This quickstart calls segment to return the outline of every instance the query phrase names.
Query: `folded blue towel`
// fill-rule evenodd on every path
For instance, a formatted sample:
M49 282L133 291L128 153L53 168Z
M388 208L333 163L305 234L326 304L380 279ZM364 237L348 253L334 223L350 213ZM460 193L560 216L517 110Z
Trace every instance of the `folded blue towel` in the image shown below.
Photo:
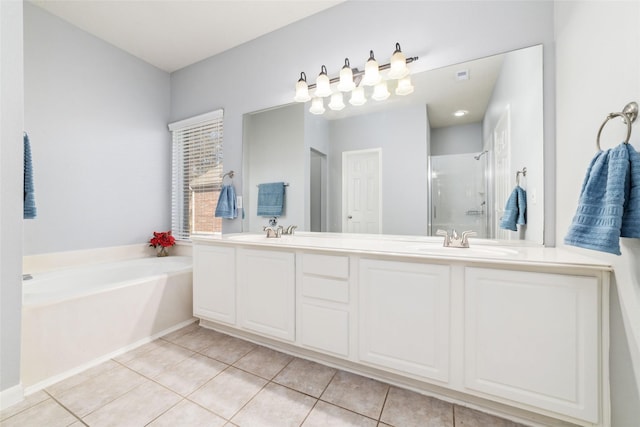
M219 196L218 201L215 212L215 217L221 217L227 219L233 219L237 217L237 210L235 190L233 185L223 185Z
M519 186L515 187L506 203L505 211L500 223L500 228L517 231L517 225L526 225L526 191Z
M282 215L284 206L285 190L285 186L284 182L276 182L274 183L259 184L257 215L269 217Z
M631 145L623 143L612 149L598 152L589 165L582 187L577 210L564 241L566 244L620 255L619 237L640 237L640 156Z
M23 219L34 219L37 213L34 194L33 173L31 151L29 137L25 131L23 138L24 154L23 186L24 190L23 199Z

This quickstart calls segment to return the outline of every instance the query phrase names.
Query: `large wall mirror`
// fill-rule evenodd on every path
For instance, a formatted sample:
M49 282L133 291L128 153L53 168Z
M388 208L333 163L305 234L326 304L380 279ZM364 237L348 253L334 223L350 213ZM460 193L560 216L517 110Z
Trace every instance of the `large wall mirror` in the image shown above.
M397 235L434 235L437 229L475 230L480 238L527 241L542 244L544 226L543 187L543 87L542 46L538 45L502 54L412 75L415 92L403 97L393 95L385 101L369 100L363 107L348 106L340 112L328 110L322 116L309 113L308 104L291 104L244 115L243 127L243 189L245 214L242 231L260 232L269 219L257 216L258 184L273 182L287 182L284 211L278 222L283 225L297 225L300 231L378 233ZM517 184L526 191L526 224L513 231L499 227L506 203Z

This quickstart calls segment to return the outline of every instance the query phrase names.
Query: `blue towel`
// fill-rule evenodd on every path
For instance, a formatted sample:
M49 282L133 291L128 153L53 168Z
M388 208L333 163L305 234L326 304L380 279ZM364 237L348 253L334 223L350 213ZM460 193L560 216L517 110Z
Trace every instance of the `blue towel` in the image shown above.
M25 131L23 138L24 154L23 186L24 190L23 199L23 219L34 219L37 213L34 194L33 173L31 151L29 137Z
M582 187L577 209L564 241L565 244L620 255L619 237L640 237L640 156L631 145L624 143L612 149L598 152L589 165Z
M277 182L273 183L259 184L257 215L269 217L282 215L284 206L285 186L284 182Z
M221 217L227 219L233 219L237 217L237 211L235 190L233 185L223 185L219 196L218 201L215 212L215 217Z
M506 204L504 213L500 223L500 228L507 229L513 231L517 231L517 225L526 225L526 191L518 185L513 190Z

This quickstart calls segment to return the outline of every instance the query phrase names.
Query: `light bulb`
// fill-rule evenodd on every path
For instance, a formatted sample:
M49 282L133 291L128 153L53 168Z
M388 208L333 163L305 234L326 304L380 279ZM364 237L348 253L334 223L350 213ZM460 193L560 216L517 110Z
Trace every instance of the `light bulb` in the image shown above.
M365 69L363 78L361 83L362 85L373 86L380 82L381 78L377 61L375 60L373 51L371 49L369 58L365 65Z
M337 111L339 111L346 107L343 100L343 96L342 92L336 92L331 95L331 99L329 105L328 103L328 107L332 110Z
M364 90L364 87L360 86L355 88L352 92L351 97L349 101L350 104L356 106L360 106L366 103L367 99L366 101Z
M315 97L312 99L312 103L309 112L316 115L322 115L325 111L325 109L323 103L323 99L319 97Z
M338 90L344 92L349 92L355 88L355 84L353 80L353 72L350 66L348 58L345 58L345 64L340 71L339 80L337 87Z
M401 79L409 74L409 70L406 64L406 59L405 55L401 51L399 43L396 43L396 49L393 54L390 61L390 70L388 76L393 79Z
M319 97L326 97L331 95L330 81L327 75L326 67L322 64L321 71L316 80L316 88L314 96Z
M414 87L411 82L410 76L406 76L398 81L398 85L395 91L396 95L404 96L409 94L413 92L414 91Z
M300 78L296 84L296 91L294 99L297 102L308 102L311 98L308 89L308 85L306 81L306 75L303 71Z
M371 98L377 101L381 101L387 99L390 95L390 94L387 88L387 84L385 80L379 83L374 87L374 91Z

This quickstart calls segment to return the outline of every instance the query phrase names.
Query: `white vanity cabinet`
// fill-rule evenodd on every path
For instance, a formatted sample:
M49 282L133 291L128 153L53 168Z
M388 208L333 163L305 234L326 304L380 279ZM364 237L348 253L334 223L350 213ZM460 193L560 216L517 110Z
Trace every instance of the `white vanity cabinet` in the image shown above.
M512 257L509 252L453 251L430 245L430 256L413 248L424 246L408 240L405 249L399 241L381 242L376 239L336 239L335 246L331 237L291 237L271 240L263 236L242 235L194 242L194 315L201 318L204 325L310 359L443 397L454 402L485 407L488 411L541 425L558 426L570 424L588 427L610 427L608 343L608 294L611 267L594 259L551 248L519 248ZM497 252L501 258L490 257Z
M236 324L236 283L235 248L227 246L201 245L194 245L193 252L193 308L194 316L200 317L232 325Z
M450 267L445 265L435 265L412 262L401 262L382 260L362 259L359 263L359 284L358 288L359 300L359 359L368 363L425 378L447 382L449 366L450 308Z
M293 252L242 248L237 248L238 322L240 327L274 338L287 341L295 341L295 256Z
M350 275L350 258L346 255L328 255L306 252L300 254L297 259L298 263L298 339L301 345L308 348L347 359L350 355L350 329L352 325L352 303Z
M600 285L596 277L592 277L482 268L465 268L465 299L464 304L465 340L465 387L472 390L597 423L600 411L600 322Z

